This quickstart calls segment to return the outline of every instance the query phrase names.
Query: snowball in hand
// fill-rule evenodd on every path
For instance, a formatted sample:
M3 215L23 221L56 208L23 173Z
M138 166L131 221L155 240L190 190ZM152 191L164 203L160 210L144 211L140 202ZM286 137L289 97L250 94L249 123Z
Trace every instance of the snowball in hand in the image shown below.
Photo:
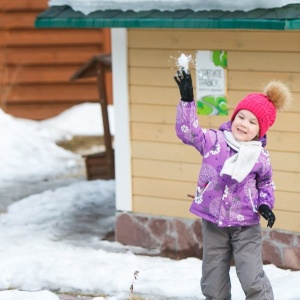
M189 70L189 63L191 60L191 55L186 56L185 54L181 53L180 57L177 59L177 63L178 67L183 68L187 73Z

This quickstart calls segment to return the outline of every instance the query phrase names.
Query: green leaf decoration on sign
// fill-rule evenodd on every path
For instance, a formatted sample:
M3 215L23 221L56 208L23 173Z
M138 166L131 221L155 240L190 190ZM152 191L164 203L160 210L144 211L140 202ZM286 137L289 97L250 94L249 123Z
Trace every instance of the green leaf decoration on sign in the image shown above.
M212 60L216 66L221 66L219 67L226 68L227 66L227 51L218 50L214 50L213 52L212 50Z
M227 100L225 96L223 95L215 96L211 95L207 95L197 100L197 114L202 115L221 115L225 116L228 115L228 109Z

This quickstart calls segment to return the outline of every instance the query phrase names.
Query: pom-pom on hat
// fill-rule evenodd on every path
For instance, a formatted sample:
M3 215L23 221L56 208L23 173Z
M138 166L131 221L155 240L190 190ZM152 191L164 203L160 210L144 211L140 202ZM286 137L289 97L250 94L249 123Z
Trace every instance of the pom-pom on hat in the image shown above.
M283 83L279 81L274 80L269 83L265 88L263 93L253 93L249 94L243 99L239 102L232 115L231 120L233 121L237 113L241 110L247 110L252 112L256 117L259 123L260 130L259 135L260 138L264 136L270 127L274 124L276 117L276 110L281 111L286 109L290 103L292 99L291 93L288 87Z

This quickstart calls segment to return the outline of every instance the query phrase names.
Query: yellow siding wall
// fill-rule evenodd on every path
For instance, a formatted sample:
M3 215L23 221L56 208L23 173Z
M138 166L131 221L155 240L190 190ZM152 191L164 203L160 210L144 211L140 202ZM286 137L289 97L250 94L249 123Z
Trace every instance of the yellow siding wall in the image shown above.
M194 194L201 158L195 149L183 144L176 137L174 127L176 106L179 99L179 93L173 77L176 71L175 60L170 57L179 57L180 52L195 55L195 50L228 50L228 93L230 113L240 99L248 93L261 90L263 85L274 78L283 80L290 86L294 94L294 105L288 112L279 113L275 124L269 132L267 149L269 150L274 171L274 180L277 188L275 212L277 217L275 227L292 231L300 231L300 31L284 31L176 30L163 30L129 29L129 67L131 138L132 155L133 211L140 213L193 218L188 211L191 200L186 194ZM228 117L204 116L199 119L203 128L217 127L228 119Z

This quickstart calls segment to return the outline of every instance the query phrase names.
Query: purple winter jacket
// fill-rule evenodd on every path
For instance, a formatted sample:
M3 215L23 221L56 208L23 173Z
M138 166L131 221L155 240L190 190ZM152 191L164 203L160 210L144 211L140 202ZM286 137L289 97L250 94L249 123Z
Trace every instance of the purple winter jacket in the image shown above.
M274 205L274 185L272 179L272 168L267 150L263 149L258 160L251 171L242 182L238 182L225 174L221 177L220 172L226 160L237 152L227 145L223 131L226 130L231 131L231 121L224 123L218 130L210 129L208 130L200 128L196 111L195 102L186 102L180 101L177 107L176 124L176 133L178 137L183 143L194 146L200 153L203 157L202 164L199 174L197 187L195 197L190 209L192 213L211 222L216 223L219 227L242 226L246 226L258 224L260 220L260 216L257 211L260 204L266 204L272 209ZM266 139L262 138L262 145L266 146Z

